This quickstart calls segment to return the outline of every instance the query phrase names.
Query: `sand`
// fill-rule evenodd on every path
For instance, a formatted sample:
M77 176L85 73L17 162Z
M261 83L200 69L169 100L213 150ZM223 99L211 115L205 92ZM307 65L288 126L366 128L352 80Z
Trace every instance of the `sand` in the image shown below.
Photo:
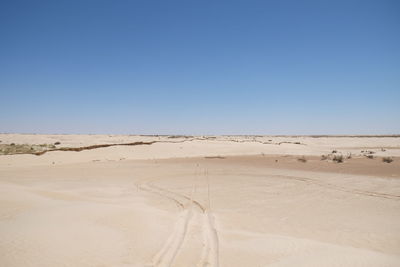
M400 137L309 137L241 136L195 137L93 135L31 135L1 134L1 144L47 144L62 143L56 147L85 147L94 145L157 141L149 145L124 146L120 145L79 151L51 151L39 156L28 154L0 155L0 266L271 266L400 266ZM321 155L333 154L344 155L344 163L336 163L331 160L321 160ZM382 157L391 157L394 161L390 163L383 162ZM374 155L371 160L365 155ZM304 157L305 162L297 160Z

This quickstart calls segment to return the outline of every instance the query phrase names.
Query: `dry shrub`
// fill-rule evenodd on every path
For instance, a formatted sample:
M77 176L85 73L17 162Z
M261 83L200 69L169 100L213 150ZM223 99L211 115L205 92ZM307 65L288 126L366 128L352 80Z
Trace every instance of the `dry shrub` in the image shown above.
M303 156L303 157L296 159L299 161L303 163L307 162L306 158Z
M382 161L386 163L390 163L394 160L390 157L384 157L383 156Z
M334 162L341 163L343 162L343 155L334 155L333 159L332 159Z

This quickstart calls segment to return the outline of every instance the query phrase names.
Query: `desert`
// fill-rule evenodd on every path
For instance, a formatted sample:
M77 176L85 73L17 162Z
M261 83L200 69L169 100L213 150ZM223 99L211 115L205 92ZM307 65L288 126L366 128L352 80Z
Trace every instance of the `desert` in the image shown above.
M0 1L0 267L400 267L400 1L388 0L354 1L227 1L33 1Z
M0 177L0 257L2 266L260 266L400 266L400 138L396 136L151 136L129 135L53 135L1 134Z

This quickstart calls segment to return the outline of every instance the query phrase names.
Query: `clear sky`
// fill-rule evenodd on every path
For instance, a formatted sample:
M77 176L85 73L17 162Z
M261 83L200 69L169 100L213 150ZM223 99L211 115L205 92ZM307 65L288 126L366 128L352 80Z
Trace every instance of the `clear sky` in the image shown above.
M18 1L0 1L0 132L47 133L192 134L385 134L400 133L400 1L375 0L313 1L189 1L154 1L150 0L126 1Z

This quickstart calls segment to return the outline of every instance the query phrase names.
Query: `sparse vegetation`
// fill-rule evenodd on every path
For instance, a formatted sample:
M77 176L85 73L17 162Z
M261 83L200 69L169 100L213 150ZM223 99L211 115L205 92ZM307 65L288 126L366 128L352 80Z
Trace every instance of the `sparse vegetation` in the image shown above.
M167 137L170 139L183 138L193 138L193 136L179 135L172 135Z
M384 157L383 156L382 161L386 163L390 163L394 160L390 157Z
M208 159L225 159L225 157L219 156L206 156L203 158Z
M321 160L332 160L333 162L340 163L344 162L344 159L351 159L353 154L349 153L345 156L344 156L341 154L337 153L337 151L335 150L333 150L332 153L331 153L327 155L323 155L321 156Z
M36 145L26 144L18 144L13 143L9 144L1 144L0 147L0 155L24 154L34 154L56 148L53 144L40 144Z
M343 155L334 155L333 159L332 160L337 163L343 163L344 159L343 161Z
M296 159L299 161L303 163L306 163L307 161L307 160L303 155L303 157Z

